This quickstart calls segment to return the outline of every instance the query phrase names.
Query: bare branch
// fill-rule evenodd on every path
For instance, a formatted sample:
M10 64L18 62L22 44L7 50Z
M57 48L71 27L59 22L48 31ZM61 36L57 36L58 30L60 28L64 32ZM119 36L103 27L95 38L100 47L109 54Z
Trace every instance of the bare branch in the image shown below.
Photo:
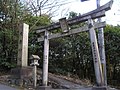
M47 0L41 5L41 7L45 7L43 6L49 1ZM45 0L43 0L43 1L44 1Z
M52 6L42 8L42 10L51 8L52 7L62 6L73 2L66 2L68 3L64 3L56 4Z
M41 16L42 14L43 13L51 15L52 14L55 14L57 13L58 9L60 9L61 6L74 2L74 1L69 2L69 0L58 0L60 1L56 0L27 0L26 3L27 8L30 12L31 9L32 14L37 16ZM53 16L55 15L52 15Z

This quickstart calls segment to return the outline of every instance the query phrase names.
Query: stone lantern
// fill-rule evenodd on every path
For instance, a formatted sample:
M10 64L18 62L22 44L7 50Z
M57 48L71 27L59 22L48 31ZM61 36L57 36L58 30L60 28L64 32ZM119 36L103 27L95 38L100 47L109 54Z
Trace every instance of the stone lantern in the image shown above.
M37 55L32 55L30 59L31 59L31 64L29 65L33 67L33 74L34 86L36 89L37 79L37 66L39 66L38 60L40 60L40 57Z

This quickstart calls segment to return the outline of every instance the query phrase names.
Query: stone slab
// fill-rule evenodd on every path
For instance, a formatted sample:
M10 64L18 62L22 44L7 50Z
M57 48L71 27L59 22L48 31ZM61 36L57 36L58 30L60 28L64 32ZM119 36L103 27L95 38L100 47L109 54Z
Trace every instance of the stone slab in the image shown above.
M18 89L8 86L1 84L0 85L0 90L18 90Z
M40 86L35 89L37 90L52 90L51 86Z
M98 87L96 86L91 89L93 90L108 90L108 88L104 86L99 87L98 85Z

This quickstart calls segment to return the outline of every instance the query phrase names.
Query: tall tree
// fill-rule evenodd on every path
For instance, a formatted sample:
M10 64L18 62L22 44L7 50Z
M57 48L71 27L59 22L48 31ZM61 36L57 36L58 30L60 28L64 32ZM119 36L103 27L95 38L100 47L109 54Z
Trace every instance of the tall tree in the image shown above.
M1 49L1 54L0 58L1 56L0 61L1 63L0 64L4 66L10 67L13 66L14 62L13 64L10 64L12 60L13 62L16 58L16 52L17 44L14 42L16 42L18 37L16 36L17 32L17 29L16 31L18 24L18 18L16 17L18 17L17 13L18 15L17 11L19 10L18 5L18 1L16 0L1 0L0 3L1 4L0 7L0 23L1 23L0 27L1 39L0 37L1 41L0 39L1 42L0 43L2 48Z
M48 25L50 22L49 16L47 15L41 15L41 17L33 16L32 17L32 13L26 9L26 7L18 0L1 0L0 3L0 48L1 46L0 51L1 55L0 56L0 66L11 67L12 67L16 64L18 44L17 41L18 43L18 30L19 24L24 22L25 23L29 24L30 26L30 35L29 42L32 43L33 41L32 37L33 38L35 34L34 33L33 35L34 31L33 29L38 26ZM30 43L29 45L31 45Z

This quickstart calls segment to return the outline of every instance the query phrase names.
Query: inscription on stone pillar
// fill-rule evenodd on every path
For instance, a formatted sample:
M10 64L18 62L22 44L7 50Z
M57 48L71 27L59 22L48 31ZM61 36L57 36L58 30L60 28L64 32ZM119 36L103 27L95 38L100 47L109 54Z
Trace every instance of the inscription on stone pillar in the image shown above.
M29 25L28 25L24 23L22 24L20 24L19 29L19 35L18 48L18 52L17 65L20 66L27 66L28 64L27 65L28 61L28 35L29 29Z

